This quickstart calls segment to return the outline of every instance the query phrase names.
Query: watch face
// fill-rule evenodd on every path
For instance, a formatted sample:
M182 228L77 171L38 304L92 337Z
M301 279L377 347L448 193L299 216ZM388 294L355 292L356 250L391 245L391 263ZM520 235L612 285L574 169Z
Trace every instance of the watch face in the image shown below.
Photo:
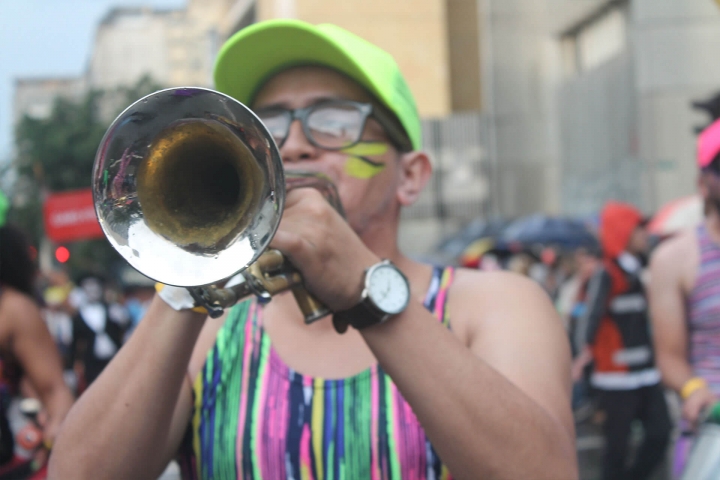
M408 284L405 278L393 265L388 264L375 267L368 279L367 289L368 295L374 304L381 310L389 314L396 314L402 312L408 304L409 298L409 289Z

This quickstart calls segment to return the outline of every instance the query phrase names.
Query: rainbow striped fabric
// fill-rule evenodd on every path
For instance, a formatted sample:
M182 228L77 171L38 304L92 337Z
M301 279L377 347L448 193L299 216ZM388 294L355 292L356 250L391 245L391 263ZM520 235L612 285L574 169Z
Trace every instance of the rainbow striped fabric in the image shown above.
M695 375L702 377L707 381L710 388L716 395L720 395L720 248L710 236L703 222L696 229L700 259L694 286L687 301L689 346L689 358ZM673 478L680 478L691 453L694 439L689 424L683 420L680 425L681 434L676 441L673 459Z
M451 479L450 474L433 449L412 410L387 374L378 364L350 378L330 380L305 376L290 369L277 355L262 327L262 308L252 299L233 307L194 385L194 413L179 457L184 479L311 480ZM448 315L445 308L447 292L453 277L453 268L435 268L425 304L449 329Z
M704 378L716 395L720 395L720 248L710 237L703 222L698 228L697 232L700 254L699 268L694 287L688 300L689 324L689 355L695 374Z

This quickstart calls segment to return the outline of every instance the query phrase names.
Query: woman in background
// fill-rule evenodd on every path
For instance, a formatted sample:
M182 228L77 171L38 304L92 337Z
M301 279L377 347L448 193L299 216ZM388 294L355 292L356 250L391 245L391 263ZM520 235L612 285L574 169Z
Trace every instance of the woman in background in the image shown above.
M64 382L60 357L42 317L41 312L34 298L33 285L36 271L25 236L18 228L5 223L8 201L0 191L0 466L13 460L14 452L14 439L9 427L7 409L13 397L17 395L21 376L27 378L37 392L44 409L39 419L43 432L44 446L50 447L63 419L75 400Z

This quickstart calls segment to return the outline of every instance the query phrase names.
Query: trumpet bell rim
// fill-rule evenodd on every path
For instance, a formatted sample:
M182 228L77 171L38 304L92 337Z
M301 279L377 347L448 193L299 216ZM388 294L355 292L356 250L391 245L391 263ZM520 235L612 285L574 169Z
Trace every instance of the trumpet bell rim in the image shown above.
M214 284L246 268L261 255L274 235L282 215L285 195L283 166L277 146L266 128L249 108L228 96L210 89L191 87L182 87L158 91L135 102L117 117L106 133L98 149L93 170L93 193L96 213L102 229L111 244L127 262L149 278L165 284L185 287ZM154 177L145 176L154 158L157 164L159 143L167 139L169 126L178 124L201 130L207 127L207 132L222 132L220 143L224 141L235 146L226 150L245 157L236 164L228 164L237 171L239 184L252 185L253 191L242 198L225 217L230 218L220 229L214 228L215 221L201 222L203 213L195 214L193 221L201 224L191 233L167 205L174 205L184 198L180 191L169 204L166 200L173 187L164 186L148 197L141 184L147 177L162 186L167 173ZM157 224L172 220L178 224L171 228L162 228ZM192 186L196 174L184 176ZM199 158L200 165L207 166L207 159ZM195 197L196 203L201 203L202 197ZM162 213L155 216L155 208Z

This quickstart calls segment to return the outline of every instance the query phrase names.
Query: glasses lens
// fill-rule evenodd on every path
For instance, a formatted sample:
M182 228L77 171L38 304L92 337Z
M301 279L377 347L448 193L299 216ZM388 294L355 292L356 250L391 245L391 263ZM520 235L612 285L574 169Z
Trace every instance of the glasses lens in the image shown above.
M258 116L266 127L277 144L278 146L282 144L289 130L290 116L290 111L278 110L276 111L271 111L259 112Z
M327 148L336 149L352 145L360 139L365 115L356 105L348 104L332 104L328 105L321 105L311 111L307 119L307 125L308 131L317 145Z

